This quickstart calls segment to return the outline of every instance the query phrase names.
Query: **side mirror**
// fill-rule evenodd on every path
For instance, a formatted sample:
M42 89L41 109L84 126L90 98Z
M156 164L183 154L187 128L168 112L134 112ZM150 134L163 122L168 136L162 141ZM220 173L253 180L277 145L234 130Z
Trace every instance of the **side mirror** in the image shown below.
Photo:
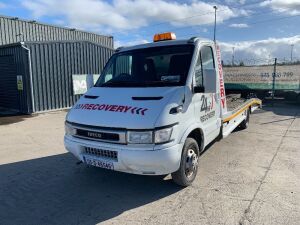
M195 86L193 89L194 93L204 93L205 89L204 90L204 86Z

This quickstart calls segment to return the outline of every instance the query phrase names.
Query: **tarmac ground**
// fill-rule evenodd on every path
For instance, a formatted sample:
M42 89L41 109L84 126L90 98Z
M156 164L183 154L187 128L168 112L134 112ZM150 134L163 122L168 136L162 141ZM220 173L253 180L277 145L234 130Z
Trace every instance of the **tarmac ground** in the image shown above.
M230 225L237 224L281 224L298 225L300 220L300 107L292 104L277 104L273 107L266 106L251 115L249 129L235 131L228 137L209 146L200 158L200 167L195 182L191 187L183 188L176 186L169 177L159 177L139 176L94 168L76 164L77 160L64 149L63 143L65 111L46 113L33 116L10 116L0 117L0 224L128 224L226 224Z

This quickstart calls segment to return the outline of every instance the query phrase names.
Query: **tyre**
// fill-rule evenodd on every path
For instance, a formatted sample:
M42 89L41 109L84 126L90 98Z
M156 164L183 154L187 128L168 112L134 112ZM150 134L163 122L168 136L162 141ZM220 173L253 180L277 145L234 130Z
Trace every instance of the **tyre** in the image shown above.
M249 93L245 92L242 92L241 94L241 98L247 99Z
M220 131L218 137L217 136L216 140L219 141L223 139L223 124L220 128Z
M297 93L293 92L288 92L284 93L284 98L289 101L296 101L297 99Z
M242 129L247 129L249 125L250 115L250 108L248 108L246 112L246 116L245 120L242 121L239 127Z
M265 93L260 91L256 93L257 98L262 99L260 100L264 100L265 96L267 96L267 93Z
M172 178L175 183L181 186L186 187L191 185L195 178L197 174L198 168L199 151L199 147L197 142L195 139L191 138L187 138L184 145L182 153L180 167L176 172L172 173Z
M300 104L300 94L298 94L297 99L297 103Z

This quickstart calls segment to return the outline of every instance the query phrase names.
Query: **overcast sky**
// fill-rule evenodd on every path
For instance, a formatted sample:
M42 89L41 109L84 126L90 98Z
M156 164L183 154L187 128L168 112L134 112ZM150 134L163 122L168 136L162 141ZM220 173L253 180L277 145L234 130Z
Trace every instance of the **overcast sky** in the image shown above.
M290 59L291 51L291 45L294 45L293 52L294 58L300 58L300 0L217 0L213 1L207 0L188 0L182 1L154 0L31 0L0 0L0 14L10 16L58 25L81 29L103 34L113 35L115 40L115 46L136 44L151 41L154 33L168 31L174 31L178 39L196 36L213 39L214 10L212 6L217 5L218 11L217 39L221 45L224 60L231 60L232 47L235 47L235 59L266 59L274 57Z

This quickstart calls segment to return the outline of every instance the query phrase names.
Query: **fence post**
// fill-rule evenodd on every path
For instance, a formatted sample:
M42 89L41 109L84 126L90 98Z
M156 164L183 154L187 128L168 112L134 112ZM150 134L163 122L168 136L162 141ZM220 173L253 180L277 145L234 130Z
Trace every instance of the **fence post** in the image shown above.
M272 88L272 107L274 105L274 101L275 89L275 85L276 71L277 62L277 58L275 58L274 65L273 77Z

